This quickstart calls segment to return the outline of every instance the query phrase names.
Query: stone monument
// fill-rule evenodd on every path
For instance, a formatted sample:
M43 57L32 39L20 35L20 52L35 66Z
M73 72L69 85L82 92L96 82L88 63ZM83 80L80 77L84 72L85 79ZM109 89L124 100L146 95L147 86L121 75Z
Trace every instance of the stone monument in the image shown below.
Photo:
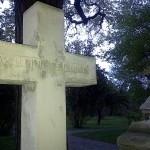
M144 120L146 121L133 122L129 127L128 132L124 134L119 137L118 137L117 141L118 147L119 145L119 150L150 150L150 120ZM142 104L140 108L143 113L146 114L150 115L150 97L148 97L148 98L144 104Z
M33 6L26 11L24 15L24 24L23 37L24 45L18 44L13 44L1 41L0 42L0 84L11 84L22 85L22 101L21 124L21 150L66 150L66 114L65 91L65 87L68 86L76 87L96 84L96 67L94 58L85 57L64 52L64 14L62 10L49 6L40 2L36 2Z

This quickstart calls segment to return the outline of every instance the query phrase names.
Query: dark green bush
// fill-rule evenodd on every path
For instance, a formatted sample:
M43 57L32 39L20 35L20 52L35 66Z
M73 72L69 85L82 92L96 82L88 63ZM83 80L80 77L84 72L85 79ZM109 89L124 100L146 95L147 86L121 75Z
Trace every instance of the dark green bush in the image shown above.
M128 120L128 124L130 124L134 121L138 121L143 120L143 114L139 112L132 112L130 111L126 113L126 117Z

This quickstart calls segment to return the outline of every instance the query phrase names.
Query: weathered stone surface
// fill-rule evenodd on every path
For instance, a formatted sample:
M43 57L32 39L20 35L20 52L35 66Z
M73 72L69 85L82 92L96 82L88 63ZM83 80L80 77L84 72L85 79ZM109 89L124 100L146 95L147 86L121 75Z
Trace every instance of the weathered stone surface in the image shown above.
M79 55L72 54L70 53L66 53L65 51L65 60L67 63L66 62L65 78L66 86L70 86L76 87L83 86L92 85L97 83L96 78L96 74L95 69L96 71L95 59L92 58ZM68 67L68 71L67 69Z
M26 11L24 15L24 25L23 38L26 45L12 44L0 41L0 67L1 71L0 76L0 83L11 84L18 84L22 85L22 101L21 124L21 150L66 150L66 115L65 92L65 86L82 86L96 84L96 72L95 59L92 58L69 54L64 52L64 16L63 11L37 1L33 6Z
M117 142L118 147L119 145L119 150L150 150L150 136L149 134L145 134L135 133L128 132L124 134L119 137L118 136Z
M145 121L133 122L129 127L128 131L131 132L141 133L146 134L150 134L150 120L147 120Z
M22 138L22 150L50 150L48 149L57 150L66 150L66 116L65 93L65 86L82 86L94 84L96 83L96 76L95 59L90 58L76 55L69 54L64 52L64 15L63 11L53 7L44 4L37 1L33 6L26 11L24 15L24 33L23 31L24 39L24 44L35 46L37 46L37 52L36 56L29 59L27 68L32 68L32 70L36 75L32 78L36 78L36 84L35 88L32 93L28 88L29 87L23 89L25 94L24 95L23 119ZM33 144L28 144L32 141ZM36 145L33 147L34 143Z
M150 120L147 120L143 121L133 122L129 127L128 132L124 134L119 137L118 137L117 141L117 145L118 145L120 150L150 150ZM150 96L146 101L140 108L144 114L150 114Z
M150 96L149 96L146 101L146 102L141 105L140 110L145 114L149 114L150 116Z
M7 83L11 82L11 84L21 84L25 83L34 82L38 80L38 78L44 77L47 75L51 74L60 73L64 74L64 79L67 87L68 86L82 86L96 84L96 80L95 75L96 77L95 69L96 71L95 64L95 59L88 57L84 57L80 55L75 55L68 53L64 52L62 61L60 61L60 58L53 60L53 58L49 59L44 58L40 58L38 55L38 51L39 51L38 47L34 47L25 45L15 44L11 44L6 42L0 41L0 67L1 71L0 78L1 83Z

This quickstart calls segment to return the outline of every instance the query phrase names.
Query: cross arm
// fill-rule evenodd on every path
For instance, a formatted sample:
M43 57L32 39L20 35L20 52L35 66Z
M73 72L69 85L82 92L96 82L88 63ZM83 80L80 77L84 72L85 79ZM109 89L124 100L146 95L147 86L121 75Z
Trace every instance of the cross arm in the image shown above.
M0 41L0 79L1 83L9 84L10 83L14 83L14 84L30 82L35 81L34 74L34 72L30 71L29 65L27 63L30 61L28 60L36 59L34 60L38 59L37 50L37 48L35 47L25 45L17 44L13 44L9 42ZM4 81L6 82L3 82Z
M9 42L1 41L0 39L0 54L15 56L19 56L30 57L38 57L37 52L38 51L37 47L27 45L19 44Z
M65 52L65 55L66 63L64 68L65 72L65 78L66 86L71 87L79 87L84 86L93 85L97 83L96 78L96 60L94 58L82 56L81 55L77 55Z

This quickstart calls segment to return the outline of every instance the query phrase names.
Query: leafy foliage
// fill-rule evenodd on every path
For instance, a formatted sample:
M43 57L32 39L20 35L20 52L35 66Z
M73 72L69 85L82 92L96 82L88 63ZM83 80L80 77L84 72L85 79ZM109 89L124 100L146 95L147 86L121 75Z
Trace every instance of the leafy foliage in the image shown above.
M119 10L114 13L114 21L112 24L111 29L107 38L107 39L111 43L116 44L114 48L105 53L105 57L107 61L111 62L113 65L112 69L114 77L117 78L118 84L120 84L125 87L126 91L128 91L128 95L130 100L137 106L138 106L145 100L148 95L147 94L149 90L149 85L146 85L145 82L149 77L149 76L144 74L143 72L145 68L147 68L150 64L149 57L150 59L150 15L149 17L150 9L150 5L149 1L122 1L119 5L118 9Z
M10 132L14 126L15 122L15 112L16 114L15 109L16 105L15 101L16 93L14 86L9 85L5 86L7 85L0 85L0 105L1 103L0 108L0 136L9 135L10 133Z
M91 115L97 115L97 123L100 124L100 122L103 116L102 115L102 111L105 106L110 108L112 113L117 107L120 107L120 104L127 105L127 103L124 95L119 95L114 86L107 78L105 75L105 72L101 68L97 66L97 85L81 88L67 88L67 102L70 109L69 110L69 115L71 115L73 126L76 128L81 128L88 119L88 116Z
M145 5L147 6L145 6L140 7L136 6L134 7L130 10L125 10L120 15L119 13L116 17L117 24L115 24L116 31L115 31L110 35L112 36L111 41L115 42L115 47L114 49L109 51L109 61L113 62L116 66L113 68L116 72L118 78L134 78L137 76L141 76L145 67L149 65L149 55L150 46L149 48L150 42L150 16L149 18L150 6Z
M0 39L6 41L10 42L14 41L15 37L15 19L14 8L14 4L12 0L10 3L10 8L5 8L0 15Z
M134 121L138 121L142 120L142 115L143 117L142 113L138 112L137 114L137 112L133 112L129 111L128 113L127 111L126 118L128 119L128 123L129 125Z
M16 88L15 90L14 86L8 85L0 85L0 121L0 136L7 135L9 135L11 131L15 124L16 102L15 103L16 93ZM12 42L14 39L14 10L13 12L14 7L14 3L12 1L10 4L11 7L3 10L1 14L0 15L0 40L9 41L7 42Z
M3 137L0 137L0 149L3 150L16 150L16 144L15 146L16 140L16 138L12 136L7 136Z

